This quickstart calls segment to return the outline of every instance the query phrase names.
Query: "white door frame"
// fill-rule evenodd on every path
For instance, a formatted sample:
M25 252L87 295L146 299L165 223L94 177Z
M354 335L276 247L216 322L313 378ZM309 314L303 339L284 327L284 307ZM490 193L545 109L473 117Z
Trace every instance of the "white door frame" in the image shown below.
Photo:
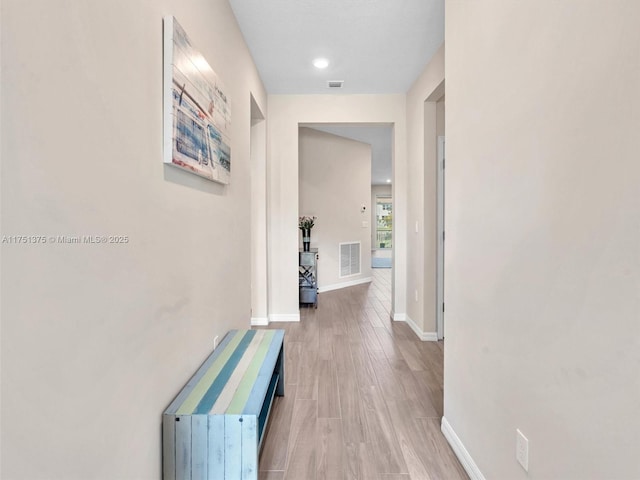
M438 164L437 173L437 278L436 287L437 291L436 312L436 318L437 336L439 340L444 339L444 258L445 226L444 222L445 180L444 176L445 162L445 136L437 136L437 160Z

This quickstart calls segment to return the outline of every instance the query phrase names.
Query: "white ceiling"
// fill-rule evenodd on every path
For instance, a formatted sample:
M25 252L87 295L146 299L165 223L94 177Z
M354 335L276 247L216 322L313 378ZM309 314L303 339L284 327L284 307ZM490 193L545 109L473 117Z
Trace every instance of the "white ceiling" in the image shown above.
M444 40L444 0L229 0L266 88L269 94L316 94L323 93L366 94L405 93ZM318 70L312 64L313 58L325 57L331 63L325 70ZM327 89L327 80L345 80L343 89Z
M372 172L371 185L377 185L388 184L387 179L392 179L392 127L389 125L355 125L333 124L306 124L303 126L310 127L325 132L359 141L371 145L372 153Z
M412 84L444 40L444 0L229 0L262 79L269 94L379 94L406 93ZM385 184L387 179L392 178L392 126L326 125L308 125L317 129L370 144L372 148L372 184ZM329 59L330 65L324 70L316 69L311 62L318 57ZM343 89L328 89L328 80L344 80Z

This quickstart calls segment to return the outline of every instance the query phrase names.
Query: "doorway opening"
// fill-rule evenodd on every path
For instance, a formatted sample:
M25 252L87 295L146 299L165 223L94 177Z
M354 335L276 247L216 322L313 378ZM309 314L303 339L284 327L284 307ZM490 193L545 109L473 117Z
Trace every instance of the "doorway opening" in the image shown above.
M299 124L299 215L319 215L312 234L311 246L319 249L318 274L318 285L321 292L372 281L376 261L382 261L389 270L390 284L394 249L392 194L393 184L393 144L394 128L392 124L332 123ZM360 244L359 254L360 274L346 278L338 274L341 256L338 246L341 242L355 242ZM368 149L366 166L362 162L358 144ZM384 217L379 219L378 212Z
M424 235L422 239L423 266L423 300L422 311L424 322L424 331L429 340L444 340L445 323L444 260L445 239L444 230L445 216L444 193L444 178L445 96L445 84L444 79L424 101L424 148L423 152L424 168Z
M267 214L266 141L266 126L265 117L252 94L250 100L251 109L250 150L251 192L251 325L268 325L268 279L267 254L268 250L267 239Z

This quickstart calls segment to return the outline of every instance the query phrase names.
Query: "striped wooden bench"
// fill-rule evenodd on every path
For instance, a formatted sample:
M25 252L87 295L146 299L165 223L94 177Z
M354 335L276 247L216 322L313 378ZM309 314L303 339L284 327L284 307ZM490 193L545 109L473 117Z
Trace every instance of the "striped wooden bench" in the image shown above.
M284 396L284 330L231 330L165 411L163 417L163 480L246 480L258 478L258 458L268 418L274 395Z

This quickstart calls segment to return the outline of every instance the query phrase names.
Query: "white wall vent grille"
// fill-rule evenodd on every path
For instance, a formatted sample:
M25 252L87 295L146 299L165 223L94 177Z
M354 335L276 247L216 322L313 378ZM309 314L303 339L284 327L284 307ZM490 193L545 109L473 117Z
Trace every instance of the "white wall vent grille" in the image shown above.
M344 80L329 80L331 81L327 81L327 87L330 88L342 88L344 83Z
M339 267L339 278L357 275L361 273L361 242L351 242L349 243L339 243L339 254L340 258Z

